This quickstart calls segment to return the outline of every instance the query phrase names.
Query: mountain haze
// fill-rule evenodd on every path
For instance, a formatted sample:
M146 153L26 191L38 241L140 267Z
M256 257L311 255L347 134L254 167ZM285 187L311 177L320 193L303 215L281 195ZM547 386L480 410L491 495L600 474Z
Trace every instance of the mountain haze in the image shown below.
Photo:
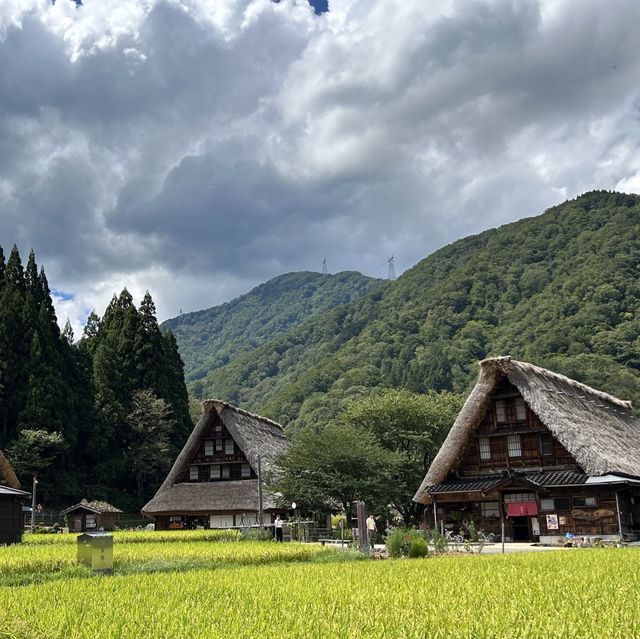
M530 218L457 241L427 257L395 281L377 288L361 299L314 316L209 373L206 386L222 398L294 425L321 423L332 418L349 399L381 387L404 387L420 393L428 389L465 391L475 377L478 358L506 354L549 367L627 399L640 400L640 196L599 191L589 193Z

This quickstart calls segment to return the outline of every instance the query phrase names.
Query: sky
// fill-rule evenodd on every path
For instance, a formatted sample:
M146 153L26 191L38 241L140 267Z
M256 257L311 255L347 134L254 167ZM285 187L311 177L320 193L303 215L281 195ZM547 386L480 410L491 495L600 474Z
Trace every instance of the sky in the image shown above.
M78 336L88 311L102 312L112 295L126 286L138 301L148 288L157 304L159 320L224 302L279 274L299 270L321 271L324 256L330 272L353 270L386 278L388 257L394 255L397 274L453 240L541 212L593 188L640 192L640 4L635 0L337 0L327 2L298 0L86 0L79 9L69 0L0 0L0 242L6 253L17 243L25 260L31 247L48 274L61 324L70 318Z

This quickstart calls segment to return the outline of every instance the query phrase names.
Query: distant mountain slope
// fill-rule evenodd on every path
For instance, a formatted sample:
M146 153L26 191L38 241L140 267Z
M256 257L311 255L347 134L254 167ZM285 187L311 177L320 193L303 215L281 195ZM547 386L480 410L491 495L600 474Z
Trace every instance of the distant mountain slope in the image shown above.
M331 418L349 398L380 386L405 387L418 392L431 388L465 390L475 376L475 362L482 357L506 354L546 366L624 398L640 401L640 200L638 196L594 191L537 216L457 241L426 258L394 282L349 305L309 318L306 322L211 373L207 383L221 397L289 423L317 423Z
M315 313L323 313L339 305L345 304L385 285L384 281L364 276L357 272L348 271L330 275L310 272L293 272L276 277L228 303L201 311L181 315L163 323L162 328L170 328L176 336L181 355L185 363L185 376L191 390L200 396L216 396L216 390L207 382L207 374L233 361L236 357L253 350L269 340L288 331Z

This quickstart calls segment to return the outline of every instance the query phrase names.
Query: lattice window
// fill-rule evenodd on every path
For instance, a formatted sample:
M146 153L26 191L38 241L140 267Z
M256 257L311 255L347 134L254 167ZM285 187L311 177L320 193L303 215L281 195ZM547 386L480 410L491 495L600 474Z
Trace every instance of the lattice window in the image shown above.
M234 453L234 443L232 439L226 439L225 442L225 455L233 455Z
M189 477L190 481L197 481L199 477L199 471L198 466L192 465L189 470Z
M506 409L506 405L505 401L501 400L497 400L495 403L496 415L496 420L498 424L502 424L507 422Z
M250 464L246 463L242 463L241 473L241 477L244 478L249 478L251 474L251 469Z
M553 440L552 436L548 433L540 433L540 451L542 456L553 456Z
M204 443L204 455L205 457L209 457L213 456L214 450L214 444L213 440L205 440Z
M520 422L521 421L526 421L527 416L526 411L526 404L522 398L515 399L515 404L516 420Z
M479 449L479 455L481 460L491 460L491 451L490 442L489 438L483 438L478 439Z
M519 435L507 435L507 447L508 457L513 458L522 457L521 439Z

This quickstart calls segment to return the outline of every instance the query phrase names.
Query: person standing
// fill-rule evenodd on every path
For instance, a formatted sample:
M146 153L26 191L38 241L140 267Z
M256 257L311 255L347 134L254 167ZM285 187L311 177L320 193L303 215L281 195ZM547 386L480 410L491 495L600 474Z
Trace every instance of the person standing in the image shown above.
M283 542L283 521L278 513L274 521L275 533L275 537L277 542Z
M374 518L372 514L370 514L366 521L368 540L369 545L372 546L372 542L374 534L376 531L376 523Z

